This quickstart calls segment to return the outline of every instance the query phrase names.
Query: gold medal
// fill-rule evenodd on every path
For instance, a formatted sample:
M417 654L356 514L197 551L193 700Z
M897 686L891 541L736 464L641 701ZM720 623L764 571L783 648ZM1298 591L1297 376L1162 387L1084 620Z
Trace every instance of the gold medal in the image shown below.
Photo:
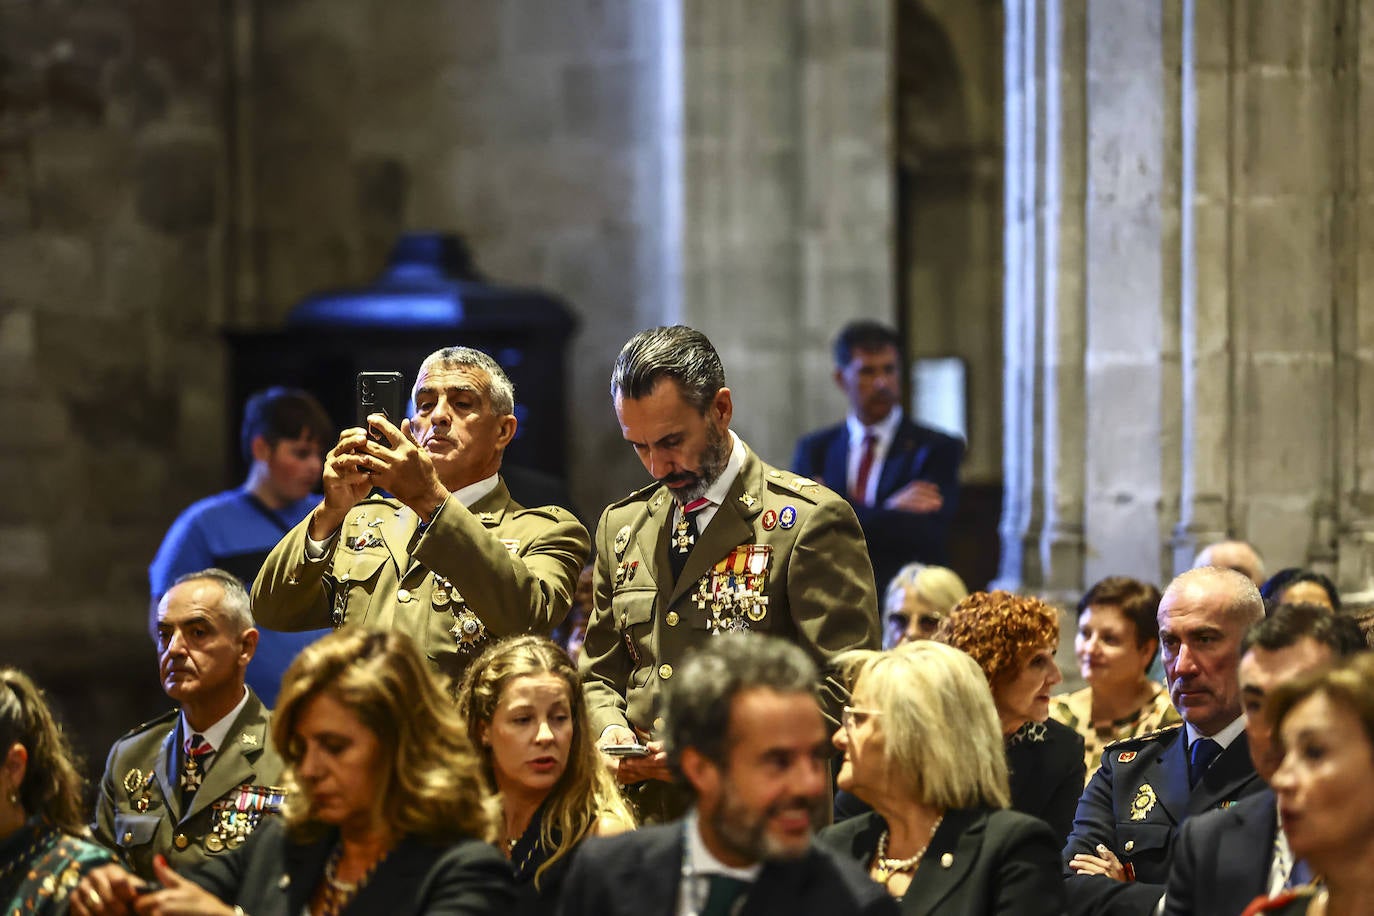
M222 837L217 833L212 833L206 837L205 844L206 849L213 853L221 852L225 847L225 843Z
M140 769L132 768L124 777L122 784L128 794L132 796L140 787L143 782L143 775Z
M1131 804L1130 818L1134 821L1144 821L1157 801L1156 793L1148 783L1140 786Z
M481 619L464 605L460 610L454 611L455 623L450 629L450 633L454 638L459 651L465 653L473 652L476 648L487 636L487 630Z

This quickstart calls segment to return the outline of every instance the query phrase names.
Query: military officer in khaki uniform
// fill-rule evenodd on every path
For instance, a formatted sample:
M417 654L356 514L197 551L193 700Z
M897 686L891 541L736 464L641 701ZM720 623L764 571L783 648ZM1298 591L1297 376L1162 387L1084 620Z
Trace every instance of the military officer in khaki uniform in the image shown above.
M253 585L254 611L263 625L288 630L351 625L403 629L424 649L438 670L456 683L467 666L493 638L527 632L547 635L567 615L574 586L590 550L587 532L568 510L551 506L526 510L512 499L499 474L502 455L517 430L512 385L497 363L482 352L457 346L432 353L420 366L413 394L416 415L396 426L374 413L368 423L388 441L380 445L359 428L345 430L325 461L323 502L273 549Z
M96 809L96 838L119 854L130 869L148 881L154 878L152 858L160 853L178 870L241 845L263 817L275 815L285 795L279 783L283 764L270 742L270 713L243 681L257 643L246 591L228 572L212 569L183 576L161 599L155 616L160 675L165 691L181 707L133 730L115 743L108 757Z
M615 765L622 783L671 779L662 747L661 692L692 651L722 632L753 631L783 637L804 649L823 669L836 654L851 649L878 649L880 635L873 574L861 530L850 506L838 495L812 481L766 465L729 428L733 407L718 354L704 334L681 326L643 331L625 345L613 370L611 390L620 427L656 483L607 508L598 527L594 602L581 661L589 713L600 745L649 741L650 756L620 758ZM826 710L837 722L842 696L831 684Z

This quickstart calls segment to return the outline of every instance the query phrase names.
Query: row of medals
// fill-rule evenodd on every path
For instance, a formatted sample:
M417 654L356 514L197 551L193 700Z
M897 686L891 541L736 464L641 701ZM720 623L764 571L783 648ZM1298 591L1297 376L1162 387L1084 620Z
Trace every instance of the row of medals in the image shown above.
M737 572L730 568L722 572L719 565L698 581L694 597L698 610L709 611L708 630L712 635L728 632L749 631L751 622L757 624L766 617L769 599L762 592L767 579L766 571L761 574L752 570ZM728 565L734 553L722 563Z
M205 849L216 853L228 848L236 848L243 843L256 827L264 814L278 811L286 795L286 789L274 786L263 789L258 787L240 787L235 801L215 803L211 831L205 840ZM155 775L152 771L145 775L137 768L133 768L124 776L123 785L130 798L132 806L138 813L146 813L151 805L151 786Z
M431 602L434 612L451 612L455 623L448 629L459 651L466 654L474 652L486 639L489 633L480 618L465 605L460 596L455 595L455 590L450 580L432 572L434 583L431 593ZM331 621L333 628L338 629L344 624L348 592L345 580L337 590Z

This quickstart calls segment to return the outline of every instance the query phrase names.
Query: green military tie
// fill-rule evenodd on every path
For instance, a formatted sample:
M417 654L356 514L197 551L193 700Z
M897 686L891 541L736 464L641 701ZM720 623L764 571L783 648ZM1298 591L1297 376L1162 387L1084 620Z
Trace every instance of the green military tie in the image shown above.
M734 904L747 892L750 882L720 874L707 875L709 888L707 900L699 916L730 916L734 911Z

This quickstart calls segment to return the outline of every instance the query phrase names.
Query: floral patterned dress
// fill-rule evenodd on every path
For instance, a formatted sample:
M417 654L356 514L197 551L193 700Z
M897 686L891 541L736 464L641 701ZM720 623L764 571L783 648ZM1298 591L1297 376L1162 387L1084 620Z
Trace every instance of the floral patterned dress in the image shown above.
M114 861L113 855L101 846L70 835L40 822L31 821L13 835L0 842L0 900L3 916L65 916L68 912L67 900L71 891L89 870Z
M1161 684L1153 681L1151 700L1132 714L1104 726L1094 727L1091 721L1092 691L1090 687L1052 698L1050 702L1050 717L1078 732L1083 737L1086 769L1085 786L1100 766L1103 748L1112 742L1153 732L1182 721Z

